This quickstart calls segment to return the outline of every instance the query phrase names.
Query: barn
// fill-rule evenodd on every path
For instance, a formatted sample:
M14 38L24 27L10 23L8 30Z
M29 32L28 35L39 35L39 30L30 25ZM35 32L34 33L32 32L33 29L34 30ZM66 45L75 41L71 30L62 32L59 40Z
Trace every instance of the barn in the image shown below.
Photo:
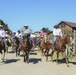
M62 21L59 23L58 24L62 31L63 35L72 34L74 39L74 51L76 56L76 23L72 22L64 21Z
M58 23L59 27L62 29L62 33L65 35L74 33L74 29L76 32L76 23L65 21L60 21L62 22Z

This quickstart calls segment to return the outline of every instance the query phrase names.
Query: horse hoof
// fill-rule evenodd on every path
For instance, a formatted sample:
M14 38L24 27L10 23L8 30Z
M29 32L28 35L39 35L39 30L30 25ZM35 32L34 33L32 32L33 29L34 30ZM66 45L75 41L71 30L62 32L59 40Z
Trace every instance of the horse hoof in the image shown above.
M29 60L26 60L27 63L29 63Z
M29 61L26 62L29 63Z
M25 63L25 58L24 61Z
M4 62L4 61L5 60L1 61Z
M69 65L66 66L69 67Z

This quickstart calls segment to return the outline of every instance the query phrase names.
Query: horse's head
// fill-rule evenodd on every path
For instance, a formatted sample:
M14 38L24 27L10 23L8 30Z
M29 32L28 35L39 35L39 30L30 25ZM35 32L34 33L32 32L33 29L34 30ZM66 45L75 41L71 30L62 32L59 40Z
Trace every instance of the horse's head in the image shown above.
M27 38L26 34L24 37L23 35L23 42L25 46L26 46L30 45L30 41L28 36Z
M23 37L23 41L26 42L30 39L25 35Z
M32 48L32 43L30 39L28 38L30 37L24 36L22 42L22 44L21 45L23 49L26 49L27 47L28 50Z
M59 49L66 48L66 44L70 45L71 44L72 36L70 35L66 35L62 37L58 39L57 38L56 44L56 48Z
M72 35L68 34L70 35L66 35L64 38L65 42L65 44L70 44L72 40Z
M13 41L15 46L19 46L19 42L20 42L18 38L19 37L15 37Z
M47 41L47 35L44 35L43 38L44 43L48 42Z

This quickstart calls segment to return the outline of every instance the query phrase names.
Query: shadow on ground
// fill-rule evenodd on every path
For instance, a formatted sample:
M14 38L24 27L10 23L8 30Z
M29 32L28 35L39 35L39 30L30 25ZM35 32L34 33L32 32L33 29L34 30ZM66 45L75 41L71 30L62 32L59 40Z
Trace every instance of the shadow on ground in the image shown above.
M65 63L66 65L66 59L64 58L62 59L58 59L58 63L61 64ZM69 61L69 63L74 64L72 65L76 65L76 62ZM56 60L53 60L53 62L56 62Z
M14 63L20 60L21 59L11 59L4 61L5 64Z
M28 60L30 61L29 62L33 63L34 64L39 63L37 62L42 61L41 58L32 58Z
M8 51L8 53L15 53L17 51L14 50L12 51Z

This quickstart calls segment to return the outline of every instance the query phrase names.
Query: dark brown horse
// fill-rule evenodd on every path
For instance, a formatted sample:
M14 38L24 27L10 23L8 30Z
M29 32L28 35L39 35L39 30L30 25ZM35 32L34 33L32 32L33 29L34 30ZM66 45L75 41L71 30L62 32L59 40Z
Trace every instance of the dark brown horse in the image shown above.
M0 52L2 56L1 60L4 62L5 58L6 47L4 42L3 41L1 37L0 39Z
M24 59L24 63L25 61L29 63L29 53L33 45L32 46L32 41L30 40L29 39L27 36L24 36L21 44L21 50L23 53ZM26 59L25 57L26 55Z
M58 39L56 42L55 48L56 49L52 50L51 57L52 61L54 59L52 57L54 52L57 51L57 57L56 61L58 64L58 59L60 51L61 52L63 52L66 59L66 63L68 67L69 65L68 64L68 60L66 48L66 44L70 44L71 42L71 35L67 35L63 37Z
M20 49L19 44L20 42L18 38L16 37L15 36L14 41L13 47L15 47L16 51L16 56L20 55Z
M11 45L10 39L8 37L4 38L6 39L6 45L7 43L6 51L8 54L8 47L12 46Z

